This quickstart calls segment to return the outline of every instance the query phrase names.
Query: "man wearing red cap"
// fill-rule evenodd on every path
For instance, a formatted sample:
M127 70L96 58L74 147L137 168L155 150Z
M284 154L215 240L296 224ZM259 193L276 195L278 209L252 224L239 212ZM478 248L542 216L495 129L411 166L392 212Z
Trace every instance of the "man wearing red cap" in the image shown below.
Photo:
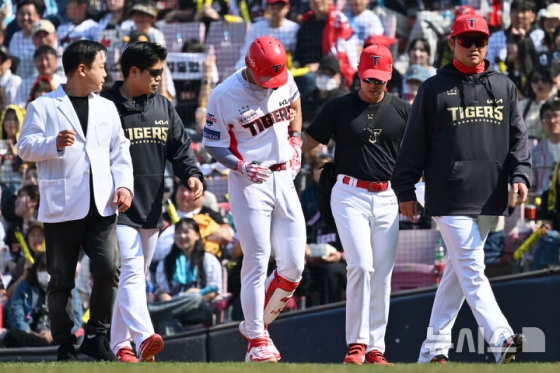
M301 166L301 128L302 122L299 92L293 78L286 65L286 53L282 44L274 37L263 36L254 40L247 52L245 60L246 67L237 71L212 91L208 101L206 121L203 133L203 142L208 153L219 162L233 170L228 175L229 200L244 256L241 273L241 302L245 319L239 326L239 331L249 342L245 361L250 362L276 362L281 358L266 328L282 310L293 294L299 283L304 267L306 236L305 219L293 181ZM267 280L267 269L272 250L275 255L277 268ZM296 111L295 117L291 118L290 110Z
M521 334L515 334L498 306L487 278L484 273L484 244L494 217L508 214L508 186L517 198L516 205L526 202L531 171L531 159L527 144L527 129L517 107L517 89L511 80L493 69L490 62L485 59L489 33L485 19L476 15L465 15L457 18L452 27L449 44L454 54L454 59L421 85L412 107L391 183L398 197L401 212L415 222L418 218L418 207L414 185L423 176L425 181L425 213L435 219L447 247L446 267L436 293L426 338L420 351L419 362L446 363L451 344L451 330L463 302L467 300L483 335L498 363L510 363L521 350L525 337Z
M390 50L384 46L375 43L362 51L358 67L361 89L327 102L312 124L302 135L304 152L322 144L327 144L332 137L335 141L335 160L337 181L332 190L331 205L339 236L346 255L347 271L346 341L349 348L348 353L344 360L344 364L389 364L385 357L385 335L388 318L391 287L391 276L395 258L398 233L398 209L396 197L389 182L397 156L410 108L410 104L386 92L386 86L392 75L392 56Z

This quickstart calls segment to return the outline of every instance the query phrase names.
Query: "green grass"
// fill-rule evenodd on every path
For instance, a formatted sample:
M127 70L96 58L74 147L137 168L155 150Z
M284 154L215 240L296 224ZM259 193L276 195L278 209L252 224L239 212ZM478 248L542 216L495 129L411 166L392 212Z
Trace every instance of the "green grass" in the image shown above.
M83 362L81 363L0 363L0 372L6 373L129 373L254 373L264 372L269 373L334 373L383 371L399 373L424 373L441 372L464 373L525 373L529 372L550 373L560 371L560 365L555 363L516 363L508 365L482 364L453 363L445 365L423 364L409 364L401 363L391 367L365 365L361 366L347 366L340 364L293 364L289 363L269 364L223 363L148 363L134 364Z

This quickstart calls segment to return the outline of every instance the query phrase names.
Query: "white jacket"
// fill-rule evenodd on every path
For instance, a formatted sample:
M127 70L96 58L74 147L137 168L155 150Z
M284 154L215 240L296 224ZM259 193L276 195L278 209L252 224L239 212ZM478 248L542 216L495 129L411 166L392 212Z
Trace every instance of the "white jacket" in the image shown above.
M32 102L28 107L17 146L20 157L25 161L36 162L37 166L41 199L39 209L38 220L49 223L81 219L88 214L90 203L90 169L93 174L93 184L96 207L102 216L109 216L116 213L117 207L112 203L116 188L125 187L133 193L133 174L132 163L129 151L130 142L124 135L118 113L113 103L95 94L89 94L88 133L85 137L74 107L60 85L56 90L40 97ZM75 143L58 153L56 146L56 139L59 132L65 129L73 129L76 133Z

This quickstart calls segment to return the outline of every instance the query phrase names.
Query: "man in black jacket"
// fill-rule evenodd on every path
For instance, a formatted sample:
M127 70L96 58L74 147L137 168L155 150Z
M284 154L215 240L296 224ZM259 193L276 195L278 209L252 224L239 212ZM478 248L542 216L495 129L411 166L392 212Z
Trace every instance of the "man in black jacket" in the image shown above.
M493 217L508 214L508 183L517 197L516 206L527 200L531 169L531 161L527 143L527 129L517 107L517 89L507 77L494 71L489 61L485 59L489 33L485 19L476 15L465 15L457 18L452 27L449 44L454 54L454 59L421 85L412 107L391 182L399 201L401 212L413 221L419 217L414 185L423 175L426 185L425 211L437 221L448 251L447 266L436 294L426 338L420 352L419 363L431 362L444 363L448 360L448 351L451 345L451 330L462 303L466 299L498 363L510 363L522 347L524 336L513 332L496 301L488 280L484 274L484 245Z
M116 300L113 312L113 326L111 332L111 348L121 362L139 362L131 347L131 341L135 341L140 359L147 362L154 361L154 357L163 347L163 338L154 332L147 307L145 277L154 252L162 222L162 207L165 161L171 162L175 174L185 186L193 191L195 200L203 194L202 174L196 163L190 140L177 113L168 99L155 93L161 80L167 53L166 47L150 42L135 42L128 44L121 57L121 65L124 81L117 81L110 90L101 94L114 102L120 115L123 129L131 144L130 149L134 174L135 197L129 210L118 216L117 231L121 256L121 272Z

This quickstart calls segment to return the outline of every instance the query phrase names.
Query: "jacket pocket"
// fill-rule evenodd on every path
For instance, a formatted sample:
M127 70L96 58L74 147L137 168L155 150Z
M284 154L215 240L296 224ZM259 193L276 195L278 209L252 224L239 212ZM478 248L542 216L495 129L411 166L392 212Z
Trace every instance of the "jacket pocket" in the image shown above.
M41 196L41 204L44 208L45 215L50 216L57 216L62 214L66 208L66 187L64 179L50 180L43 180L39 179L39 184Z
M112 133L112 128L110 123L108 122L102 122L95 126L95 131L97 142L99 146L104 147L108 146L110 142Z
M498 161L484 160L473 160L471 161L461 161L455 162L449 176L446 189L447 201L448 205L454 207L477 206L482 206L486 204L491 196L498 190L501 183L500 176L502 172L502 166Z

